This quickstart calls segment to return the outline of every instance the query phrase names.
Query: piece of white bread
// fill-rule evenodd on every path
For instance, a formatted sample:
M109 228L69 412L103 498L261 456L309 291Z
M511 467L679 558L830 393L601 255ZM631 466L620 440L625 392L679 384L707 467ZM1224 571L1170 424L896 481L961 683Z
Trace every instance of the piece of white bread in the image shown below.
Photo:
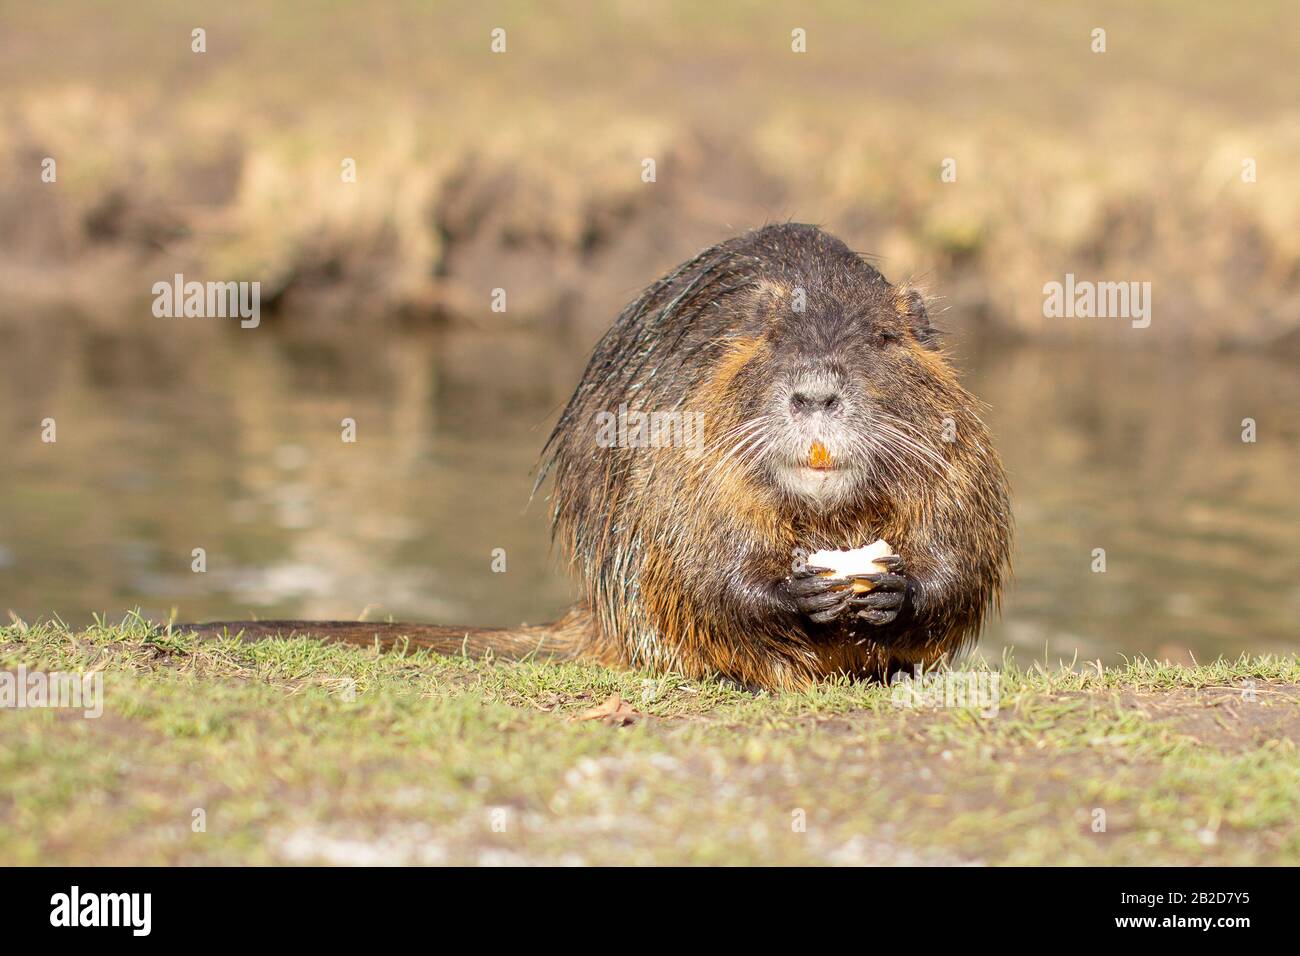
M875 562L877 558L894 555L892 547L883 539L878 540L864 547L845 551L823 550L815 552L808 557L807 564L811 567L827 568L826 577L842 578L857 574L868 574L884 572L889 569ZM870 590L873 586L870 582L855 581L854 590L861 591Z

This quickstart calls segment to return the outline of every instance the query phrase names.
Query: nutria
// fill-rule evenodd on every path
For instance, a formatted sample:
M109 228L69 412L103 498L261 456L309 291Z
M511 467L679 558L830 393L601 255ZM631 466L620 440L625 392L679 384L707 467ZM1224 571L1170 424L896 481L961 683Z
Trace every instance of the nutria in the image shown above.
M987 611L998 602L1009 559L1011 524L1006 478L973 398L962 388L938 346L921 294L906 286L894 286L844 243L811 225L787 224L765 227L710 248L653 284L625 309L600 342L544 449L535 488L552 478L553 529L581 580L583 599L559 621L543 627L497 630L366 623L248 622L195 626L201 630L244 630L249 637L291 633L386 646L406 637L412 645L475 655L566 657L700 678L716 674L753 687L794 688L829 676L884 677L896 669L953 655L976 639ZM854 549L883 538L895 551L882 572L860 576L873 587L865 593L805 562L810 551Z

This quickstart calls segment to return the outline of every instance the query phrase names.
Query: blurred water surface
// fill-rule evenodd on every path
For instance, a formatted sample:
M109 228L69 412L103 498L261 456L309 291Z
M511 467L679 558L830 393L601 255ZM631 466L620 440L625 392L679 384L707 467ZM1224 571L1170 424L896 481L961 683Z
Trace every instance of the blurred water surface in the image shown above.
M0 605L29 621L56 615L75 625L137 607L154 618L272 617L414 619L445 623L509 624L545 621L568 602L570 590L557 556L550 554L545 500L529 501L532 469L551 422L579 378L589 342L500 332L240 331L182 324L168 341L132 339L52 317L0 332ZM1018 529L1015 581L980 648L993 658L1011 644L1020 659L1157 655L1185 658L1300 649L1300 504L1295 489L1300 447L1300 379L1292 365L1263 356L1194 356L1034 347L975 348L957 341L967 383L990 407L987 417L1011 474ZM1256 419L1258 441L1241 441L1243 418ZM41 421L54 418L57 442L41 442ZM344 418L356 420L357 442L340 440ZM206 549L206 573L191 571L194 548ZM1106 549L1106 573L1092 572L1094 548ZM496 547L506 552L506 574L491 571Z

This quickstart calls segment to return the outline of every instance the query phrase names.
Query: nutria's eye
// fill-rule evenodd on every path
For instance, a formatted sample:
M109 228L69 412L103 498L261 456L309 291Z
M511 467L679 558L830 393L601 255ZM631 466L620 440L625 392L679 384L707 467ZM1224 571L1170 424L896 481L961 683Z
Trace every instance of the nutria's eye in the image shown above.
M902 335L898 331L890 329L878 329L875 334L876 343L883 346L898 342L902 340Z

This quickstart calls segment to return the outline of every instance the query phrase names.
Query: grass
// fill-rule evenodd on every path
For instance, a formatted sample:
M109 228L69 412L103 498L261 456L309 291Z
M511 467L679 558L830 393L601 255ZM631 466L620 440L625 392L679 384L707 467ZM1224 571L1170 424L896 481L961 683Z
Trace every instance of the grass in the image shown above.
M965 709L896 708L890 688L834 682L807 692L756 696L726 684L614 671L584 664L508 664L320 645L310 641L202 642L186 634L160 638L137 616L76 632L54 623L0 628L0 670L104 671L104 716L86 720L79 709L16 709L0 712L0 864L532 863L847 864L869 863L1100 864L1293 864L1300 860L1300 760L1300 658L1265 657L1187 667L1140 660L1114 670L1002 666L1000 709L989 719ZM625 719L583 719L615 693L634 711Z

